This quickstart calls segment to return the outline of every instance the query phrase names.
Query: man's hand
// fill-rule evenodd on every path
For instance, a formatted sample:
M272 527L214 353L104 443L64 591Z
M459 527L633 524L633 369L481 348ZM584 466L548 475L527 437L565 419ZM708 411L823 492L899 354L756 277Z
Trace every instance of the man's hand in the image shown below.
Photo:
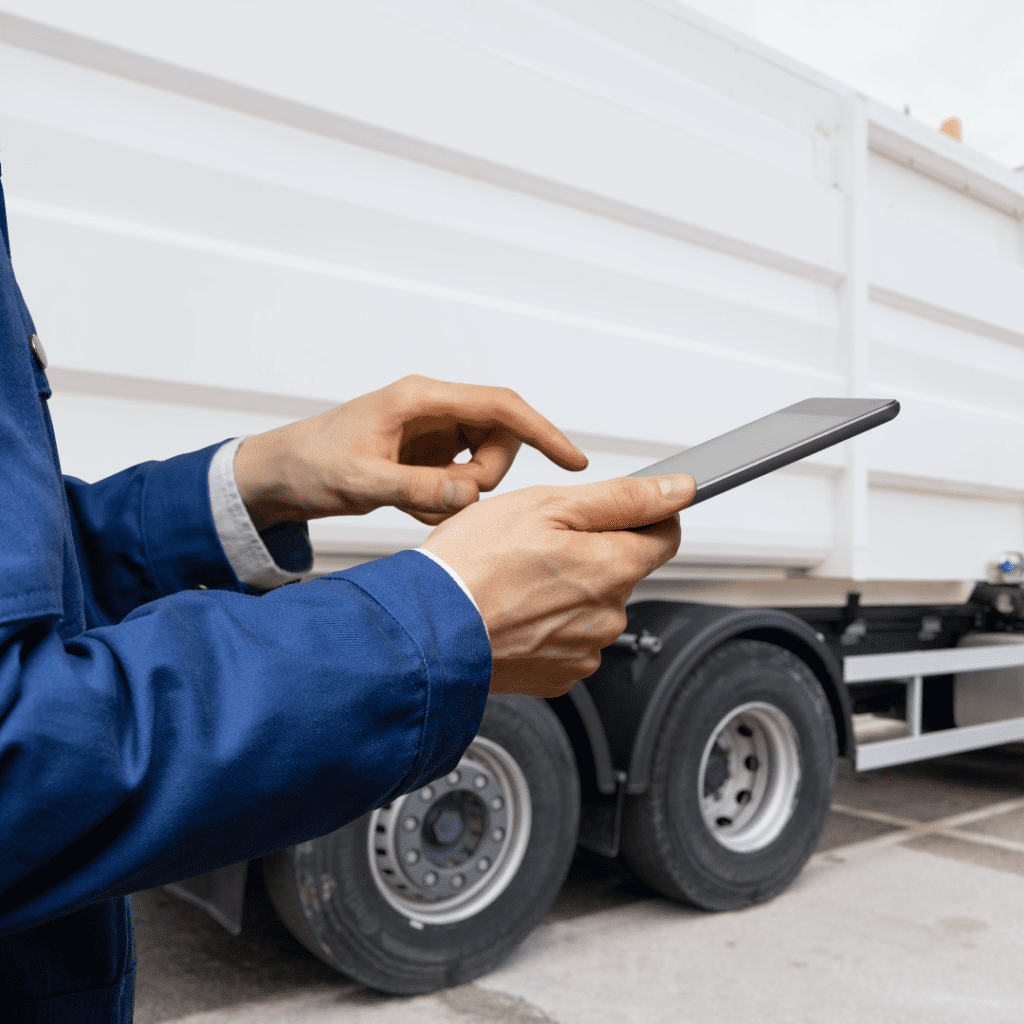
M423 547L440 557L461 576L479 606L491 639L493 664L491 693L521 692L549 698L566 692L574 682L595 672L600 665L600 650L614 641L626 627L625 602L635 585L676 553L680 537L678 512L692 501L696 489L692 477L681 474L647 478L621 478L577 487L534 487L504 495L470 506L435 529ZM648 527L638 532L627 532L638 526Z
M418 376L410 376L317 416L245 440L238 450L234 468L240 493L258 531L286 520L302 521L336 515L361 515L383 506L395 506L428 525L436 525L477 500L480 493L492 490L503 478L523 442L533 446L562 468L579 471L587 467L587 458L555 427L510 389L449 383ZM471 461L455 464L454 458L468 449Z

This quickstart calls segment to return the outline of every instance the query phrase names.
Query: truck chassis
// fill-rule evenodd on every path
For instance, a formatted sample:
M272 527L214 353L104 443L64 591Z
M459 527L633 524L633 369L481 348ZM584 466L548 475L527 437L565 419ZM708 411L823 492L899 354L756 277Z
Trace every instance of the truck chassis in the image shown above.
M455 772L333 833L263 859L262 868L271 899L288 928L315 956L373 988L410 995L468 981L495 967L546 914L557 895L577 846L612 859L665 896L709 910L735 909L772 898L787 887L813 853L830 807L838 755L860 772L1024 739L1024 592L1018 582L979 584L965 605L863 606L854 592L841 608L746 609L671 601L643 601L630 605L627 631L607 650L600 671L558 699L491 698L480 733ZM202 908L235 935L240 932L248 863L170 885L169 891ZM986 688L1001 673L1003 704L993 704ZM957 725L964 714L986 720Z

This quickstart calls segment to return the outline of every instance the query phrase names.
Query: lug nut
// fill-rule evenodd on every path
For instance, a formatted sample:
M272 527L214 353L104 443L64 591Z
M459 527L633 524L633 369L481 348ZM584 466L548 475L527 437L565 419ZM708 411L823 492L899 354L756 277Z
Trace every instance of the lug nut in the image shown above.
M452 877L451 882L452 887L457 889L462 887L465 882L465 877L461 874L457 874Z
M491 863L489 858L483 857L477 863L477 867L478 871L483 872L487 871L489 868Z
M419 794L420 800L426 803L432 800L434 796L434 790L429 786L422 789Z
M432 871L428 871L423 877L423 884L427 886L432 886L437 883L438 878L437 874Z
M418 826L418 819L412 816L410 816L403 821L403 827L406 831L413 832Z
M411 865L416 863L419 859L419 852L415 850L408 850L404 856L405 862Z
M461 780L461 774L457 771L452 771L446 778L447 783L452 786L456 786Z
M495 797L491 800L490 805L491 809L495 811L500 811L504 805L504 800L500 797Z
M504 839L505 835L505 831L501 828L495 828L492 832L491 836L492 840L496 842L500 842Z
M485 788L488 782L487 777L481 774L476 776L473 781L474 787L479 790Z

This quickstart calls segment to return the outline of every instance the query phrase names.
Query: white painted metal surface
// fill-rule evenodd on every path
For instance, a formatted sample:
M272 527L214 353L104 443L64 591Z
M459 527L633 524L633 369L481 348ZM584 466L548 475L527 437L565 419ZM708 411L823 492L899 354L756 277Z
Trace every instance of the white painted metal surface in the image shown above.
M882 740L856 746L855 763L857 772L906 763L1024 740L1024 716L1019 718L979 725L942 730L890 740Z
M1010 642L1004 646L974 647L882 654L853 655L844 658L844 679L847 684L852 684L900 678L908 678L915 675L929 676L998 669L1024 666L1024 646Z
M570 477L528 454L509 476L507 487L616 476L808 395L893 395L904 407L894 424L687 512L674 578L808 574L824 580L902 581L920 592L982 577L994 550L1024 548L1024 179L918 123L667 0L297 0L287 5L206 0L135 4L125 0L0 0L0 136L16 266L53 366L53 413L67 471L93 479L129 464L271 427L379 386L407 372L512 386L569 432L593 459L585 477ZM426 531L398 512L313 524L318 551L359 558L420 542Z
M975 677L1009 668L1024 669L1024 647L1011 636L1003 646L978 647L898 653L848 656L843 659L844 679L848 686L878 681L903 681L906 685L906 737L857 743L854 761L857 772L1006 743L1024 741L1024 716L924 733L922 729L923 692L929 676L969 673Z

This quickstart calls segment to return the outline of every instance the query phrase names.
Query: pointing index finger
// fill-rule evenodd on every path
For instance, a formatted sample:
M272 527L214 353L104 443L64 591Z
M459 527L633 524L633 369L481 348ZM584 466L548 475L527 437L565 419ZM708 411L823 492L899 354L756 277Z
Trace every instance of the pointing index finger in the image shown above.
M562 432L511 389L476 385L443 384L428 397L429 412L434 415L448 415L467 425L486 427L501 425L525 443L536 449L557 465L566 470L577 471L587 468L588 459Z
M524 442L535 448L563 469L577 471L587 468L588 459L557 427L544 417L511 389L492 388L497 420Z

